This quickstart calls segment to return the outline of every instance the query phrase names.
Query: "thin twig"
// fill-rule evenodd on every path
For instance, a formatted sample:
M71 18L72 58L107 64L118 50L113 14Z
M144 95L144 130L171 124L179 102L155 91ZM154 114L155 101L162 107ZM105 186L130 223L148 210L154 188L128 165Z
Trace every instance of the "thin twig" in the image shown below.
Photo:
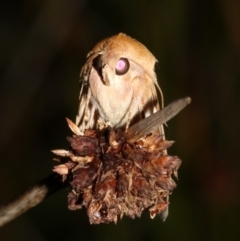
M57 174L53 174L48 177L44 179L40 182L28 190L24 193L8 204L1 207L0 210L0 227L4 226L6 224L22 214L31 208L42 202L44 199L62 189L65 185L59 179L56 175Z
M0 227L1 227L22 214L31 208L42 202L46 198L51 195L57 192L66 186L66 185L57 178L55 173L44 179L11 202L4 206L0 207ZM191 97L187 97L172 103L163 109L148 117L142 120L128 129L128 133L125 135L129 142L134 142L152 131L172 118L191 102Z
M190 97L186 97L173 102L163 109L140 121L129 128L127 134L126 132L126 137L128 141L128 142L133 143L142 137L143 137L150 133L159 127L159 126L164 124L171 119L176 115L189 104L191 103L191 99Z

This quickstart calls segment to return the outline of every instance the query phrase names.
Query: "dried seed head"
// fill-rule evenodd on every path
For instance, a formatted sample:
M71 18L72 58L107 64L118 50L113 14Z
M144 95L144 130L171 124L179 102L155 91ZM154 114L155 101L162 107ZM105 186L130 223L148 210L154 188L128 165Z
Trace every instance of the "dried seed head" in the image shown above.
M164 150L172 145L174 142L164 140L160 134L152 134L140 139L135 143L128 143L122 130L118 128L105 127L100 130L85 130L84 134L80 133L77 126L68 120L69 126L74 133L73 137L67 137L71 147L69 151L61 150L52 151L58 156L62 163L54 167L53 171L63 176L63 181L67 180L71 186L71 190L68 195L68 207L72 210L80 209L86 206L89 219L91 224L117 222L118 217L122 218L125 215L133 218L140 217L144 210L149 210L151 219L158 214L162 214L165 220L167 209L169 204L168 200L169 196L176 185L172 177L177 177L177 171L182 161L178 157L166 155Z

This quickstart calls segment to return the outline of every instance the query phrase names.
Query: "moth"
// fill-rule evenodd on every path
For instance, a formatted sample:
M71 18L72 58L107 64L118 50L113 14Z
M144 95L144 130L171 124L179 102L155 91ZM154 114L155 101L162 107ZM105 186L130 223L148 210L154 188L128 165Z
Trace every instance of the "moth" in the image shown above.
M160 106L158 99L157 91L159 91L163 102L162 93L155 74L154 68L157 61L151 52L142 44L136 40L120 32L119 34L105 39L101 41L88 53L86 61L80 72L80 82L79 109L76 119L76 123L82 132L86 129L96 129L98 121L102 121L114 127L120 127L127 128L131 125L159 110ZM164 134L162 126L159 131Z
M142 119L147 117L161 109L157 92L158 91L161 97L161 107L163 107L163 97L161 89L158 83L154 68L157 60L151 52L140 42L122 33L116 35L105 39L96 44L92 50L87 55L86 61L80 72L80 84L79 107L76 119L76 124L79 128L80 132L84 133L84 129L96 129L100 120L114 127L123 127L127 132L128 127ZM166 210L160 214L164 221L168 215L168 207ZM164 136L164 130L162 125L158 130L160 134ZM163 153L167 154L166 149Z

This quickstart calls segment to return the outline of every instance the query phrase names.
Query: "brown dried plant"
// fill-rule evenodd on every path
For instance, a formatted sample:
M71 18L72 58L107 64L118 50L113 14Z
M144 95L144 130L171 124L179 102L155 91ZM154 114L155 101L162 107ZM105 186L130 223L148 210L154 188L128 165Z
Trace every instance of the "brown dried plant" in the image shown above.
M158 134L150 134L140 139L133 143L128 142L125 133L122 129L106 126L92 130L86 130L82 136L78 127L68 119L69 126L74 133L72 137L67 137L70 144L70 150L55 150L54 153L59 156L56 160L62 163L56 166L53 171L61 175L64 182L69 182L71 189L68 194L68 208L72 210L80 209L86 206L89 219L91 224L117 222L118 217L122 218L125 215L133 218L140 217L143 211L147 209L150 213L150 217L153 218L158 214L163 214L163 219L165 219L167 214L165 213L169 204L168 198L172 191L176 186L175 182L172 177L177 178L177 171L182 161L176 156L166 155L164 151L172 145L173 141L164 140L162 135Z

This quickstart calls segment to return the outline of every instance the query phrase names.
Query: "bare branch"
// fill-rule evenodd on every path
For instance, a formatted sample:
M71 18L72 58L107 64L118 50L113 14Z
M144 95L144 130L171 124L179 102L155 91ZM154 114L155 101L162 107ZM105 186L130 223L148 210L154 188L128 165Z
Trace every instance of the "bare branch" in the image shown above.
M48 177L44 179L40 182L28 190L24 193L8 204L1 207L0 208L0 227L4 226L7 223L11 221L25 212L31 208L42 202L44 199L62 189L65 185L61 182L60 182L58 176L57 178L56 174L53 174Z
M129 142L133 143L142 137L150 133L171 119L176 115L184 108L189 104L191 103L191 99L190 97L186 97L173 102L163 109L144 119L135 124L129 128L126 137L128 141Z

